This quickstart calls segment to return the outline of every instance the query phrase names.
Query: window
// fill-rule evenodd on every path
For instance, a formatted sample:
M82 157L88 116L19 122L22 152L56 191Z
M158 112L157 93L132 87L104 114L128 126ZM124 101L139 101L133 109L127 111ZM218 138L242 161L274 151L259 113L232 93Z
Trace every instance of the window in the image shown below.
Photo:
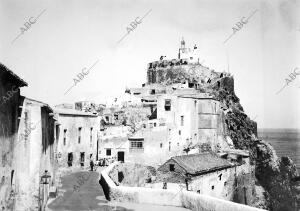
M155 89L152 89L151 92L152 95L155 94Z
M181 135L181 130L179 130L179 135Z
M170 171L175 171L175 165L173 164L169 164L169 167Z
M181 126L184 126L184 116L181 116Z
M161 144L160 142L160 148L164 147L163 146L162 142Z
M78 129L78 142L80 145L81 141L81 132L82 128L80 126Z
M92 143L93 139L92 141L93 137L92 136L93 128L90 128L90 147L92 147Z
M141 141L131 141L131 148L143 148L143 142Z
M158 124L154 123L154 127L156 127L156 125Z
M222 174L221 174L218 176L219 178L220 181L222 177Z
M71 152L69 153L68 154L68 162L71 162L72 164L73 160L73 153Z
M169 152L171 149L171 142L169 142Z
M171 100L169 99L165 99L165 109L166 111L170 111L171 109Z
M227 182L224 182L224 186L228 185L227 184Z
M211 189L214 190L214 186L212 186Z
M111 156L111 149L106 149L106 154L107 156Z
M63 141L63 145L66 145L66 137L67 129L64 129Z
M144 150L144 139L142 138L132 138L134 139L129 139L130 142L129 147L130 152L143 152Z
M200 190L197 190L197 193L200 194Z

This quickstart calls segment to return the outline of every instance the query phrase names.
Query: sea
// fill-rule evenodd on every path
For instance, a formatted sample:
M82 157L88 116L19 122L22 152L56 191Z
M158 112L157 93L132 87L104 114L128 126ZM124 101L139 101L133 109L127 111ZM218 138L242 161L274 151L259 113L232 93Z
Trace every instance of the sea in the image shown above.
M298 129L258 129L258 137L263 140L271 144L276 151L276 152L279 157L283 156L287 156L291 158L295 164L297 168L299 173L300 173L300 130Z

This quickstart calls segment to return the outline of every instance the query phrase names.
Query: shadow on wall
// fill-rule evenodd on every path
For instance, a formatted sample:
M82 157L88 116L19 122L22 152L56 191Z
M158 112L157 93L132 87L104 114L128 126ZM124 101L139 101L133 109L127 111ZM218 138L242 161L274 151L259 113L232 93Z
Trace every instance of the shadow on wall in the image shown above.
M110 196L109 192L110 194L110 188L108 184L104 178L102 177L104 176L100 176L99 183L100 184L102 188L106 199L110 201L111 200Z

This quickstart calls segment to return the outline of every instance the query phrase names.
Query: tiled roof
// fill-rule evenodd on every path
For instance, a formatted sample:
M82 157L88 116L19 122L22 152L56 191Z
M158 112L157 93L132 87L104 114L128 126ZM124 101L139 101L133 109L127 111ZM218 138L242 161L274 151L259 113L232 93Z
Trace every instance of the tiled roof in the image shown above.
M40 101L36 100L26 97L23 98L25 98L29 101L37 103L42 104L42 107L46 107L49 111L49 112L53 112L53 109L47 104Z
M5 72L13 79L17 82L19 87L27 86L28 84L22 79L18 76L12 71L5 66L4 64L0 63L0 70L4 71Z
M207 93L198 93L196 94L187 94L178 96L178 97L185 98L201 99L215 99L215 98Z
M187 173L192 174L197 174L204 173L210 171L214 171L219 169L226 168L231 166L233 165L226 160L219 157L215 154L210 152L206 152L208 153L195 154L178 156L170 158L173 160L184 169Z
M88 116L97 117L97 114L89 113L91 112L86 112L78 110L72 109L56 109L58 108L54 109L54 112L59 114L66 115L84 116Z

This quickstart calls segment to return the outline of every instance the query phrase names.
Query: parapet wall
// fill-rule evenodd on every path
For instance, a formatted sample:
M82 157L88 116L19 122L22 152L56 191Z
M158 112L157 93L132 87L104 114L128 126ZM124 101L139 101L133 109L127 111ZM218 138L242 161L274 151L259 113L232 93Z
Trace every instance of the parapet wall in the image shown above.
M260 209L240 204L216 198L205 195L200 194L183 190L179 192L175 190L154 189L141 187L131 187L117 186L108 175L109 173L118 162L115 162L102 171L99 182L103 189L105 195L108 200L114 200L124 202L131 202L145 204L150 204L185 207L192 210L201 211L264 211Z

